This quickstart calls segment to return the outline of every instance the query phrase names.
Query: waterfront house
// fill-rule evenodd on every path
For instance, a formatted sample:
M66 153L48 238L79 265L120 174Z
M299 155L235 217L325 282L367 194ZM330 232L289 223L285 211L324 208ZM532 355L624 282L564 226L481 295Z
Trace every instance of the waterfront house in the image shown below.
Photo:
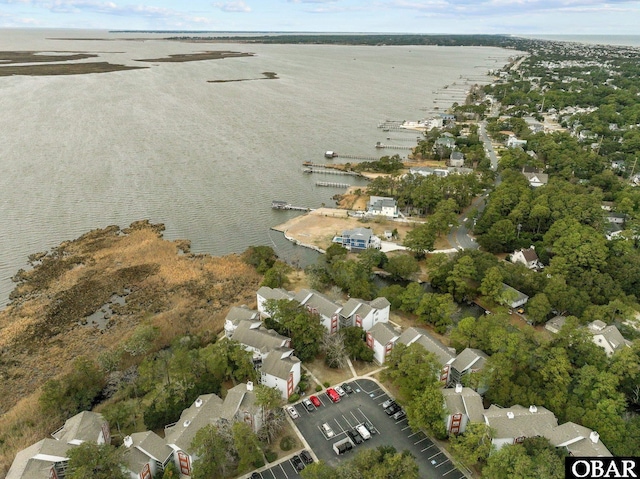
M226 337L230 338L240 322L248 320L251 321L260 321L260 315L259 311L251 310L245 306L235 307L231 307L225 318L225 322L224 329Z
M333 241L339 243L348 250L355 251L365 250L371 248L380 249L381 245L381 241L378 237L374 235L372 230L368 228L357 228L349 230L344 230L341 237L335 237Z
M257 308L260 314L264 317L269 317L269 313L267 312L265 307L267 300L279 300L284 299L291 300L293 299L293 295L281 288L272 288L264 286L259 288L256 294L257 298Z
M409 169L410 174L416 175L427 176L434 175L440 177L445 177L449 175L449 170L440 168L422 167L414 167Z
M468 423L482 423L484 420L483 414L484 408L481 396L477 392L470 388L464 387L460 384L456 384L454 389L443 389L442 392L446 412L445 423L447 434L451 435L464 433Z
M380 216L384 216L390 218L398 218L398 210L397 201L393 198L389 197L371 196L369 200L367 208L367 212L369 215Z
M366 332L366 342L369 348L373 350L374 354L374 360L380 365L384 364L386 357L391 351L400 334L391 324L384 322L379 322Z
M389 320L390 304L386 298L379 297L371 301L366 301L355 298L350 298L344 305L339 313L340 328L354 326L362 328L366 331L370 330L373 326L381 322L385 323Z

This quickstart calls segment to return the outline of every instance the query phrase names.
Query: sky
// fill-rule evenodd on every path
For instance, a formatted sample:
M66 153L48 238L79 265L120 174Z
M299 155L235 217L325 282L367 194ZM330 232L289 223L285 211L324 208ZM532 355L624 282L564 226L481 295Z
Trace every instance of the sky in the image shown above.
M0 27L21 28L65 28L126 30L199 30L220 31L355 32L493 34L507 34L640 35L640 0L611 0L607 1L583 0L0 0Z

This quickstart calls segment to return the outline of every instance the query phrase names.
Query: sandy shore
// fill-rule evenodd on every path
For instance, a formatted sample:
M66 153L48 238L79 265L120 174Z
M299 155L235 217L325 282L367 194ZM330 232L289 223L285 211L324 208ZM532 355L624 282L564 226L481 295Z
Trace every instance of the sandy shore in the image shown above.
M384 239L384 231L398 230L400 240L414 225L385 219L372 219L366 222L358 218L349 217L346 210L327 208L320 208L294 218L271 229L283 232L286 238L298 244L323 252L330 246L333 238L346 230L360 227L371 228L376 236ZM396 243L401 245L401 240Z

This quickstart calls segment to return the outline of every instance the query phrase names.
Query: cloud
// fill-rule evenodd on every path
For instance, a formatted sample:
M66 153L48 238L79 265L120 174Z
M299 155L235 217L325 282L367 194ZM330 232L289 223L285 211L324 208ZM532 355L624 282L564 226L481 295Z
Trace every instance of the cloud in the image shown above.
M241 0L235 1L214 3L213 6L225 12L236 12L247 13L251 12L251 8L247 5Z
M300 3L307 4L316 4L333 3L337 1L338 0L288 0L289 3L293 3L300 4Z

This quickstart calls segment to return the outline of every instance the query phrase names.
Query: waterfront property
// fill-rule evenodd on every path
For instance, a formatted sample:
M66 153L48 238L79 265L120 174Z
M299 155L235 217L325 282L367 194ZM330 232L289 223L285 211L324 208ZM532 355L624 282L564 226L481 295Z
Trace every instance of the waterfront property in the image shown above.
M391 218L398 218L398 210L397 201L393 198L389 197L371 196L368 203L367 210L368 215L383 216Z
M334 237L333 242L340 244L347 249L351 251L364 250L371 248L380 249L382 240L373 234L372 230L368 228L355 228L355 229L343 231L341 236Z

